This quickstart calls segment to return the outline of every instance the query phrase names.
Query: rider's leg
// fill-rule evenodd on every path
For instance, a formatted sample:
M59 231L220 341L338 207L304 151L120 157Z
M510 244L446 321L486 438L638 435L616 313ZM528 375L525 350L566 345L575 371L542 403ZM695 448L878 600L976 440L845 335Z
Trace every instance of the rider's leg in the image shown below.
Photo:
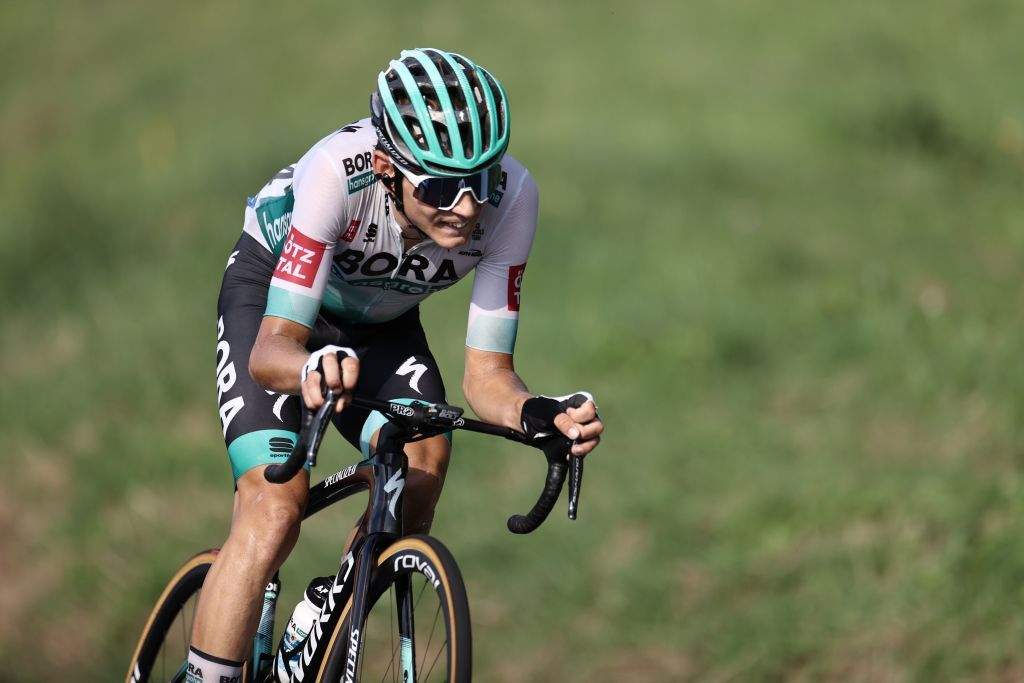
M263 472L266 466L259 466L249 470L238 479L235 509L230 533L207 576L197 609L193 630L192 645L203 652L220 658L237 661L245 658L258 625L264 589L266 585L294 547L308 496L309 474L305 469L287 484L271 484L264 479Z
M449 462L451 450L451 443L445 436L439 436L405 445L405 449L409 462L403 505L403 520L405 534L429 533L434 515L434 510L440 496Z

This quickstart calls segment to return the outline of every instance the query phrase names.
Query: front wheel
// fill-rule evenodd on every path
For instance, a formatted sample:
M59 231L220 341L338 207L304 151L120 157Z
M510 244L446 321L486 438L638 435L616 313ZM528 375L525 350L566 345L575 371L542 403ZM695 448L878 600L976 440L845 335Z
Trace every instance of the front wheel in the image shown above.
M370 583L367 619L356 630L350 630L351 614L346 615L336 631L348 642L333 642L323 680L400 681L407 683L427 683L431 681L461 683L471 681L472 653L470 618L465 586L453 557L443 544L431 537L416 535L400 539L385 549L380 555Z
M174 683L185 680L185 670L191 637L192 622L202 586L217 554L217 550L207 550L191 558L175 573L158 599L139 638L125 683L169 682Z

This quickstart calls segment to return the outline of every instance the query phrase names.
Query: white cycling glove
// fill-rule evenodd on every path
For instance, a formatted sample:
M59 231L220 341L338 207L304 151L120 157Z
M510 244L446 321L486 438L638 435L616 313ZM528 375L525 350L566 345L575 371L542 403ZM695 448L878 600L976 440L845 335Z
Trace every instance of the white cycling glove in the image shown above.
M323 377L323 357L329 354L344 354L353 358L357 358L356 354L351 348L334 345L328 345L312 353L304 365L301 374L301 381L304 383L310 372L315 371L320 372Z

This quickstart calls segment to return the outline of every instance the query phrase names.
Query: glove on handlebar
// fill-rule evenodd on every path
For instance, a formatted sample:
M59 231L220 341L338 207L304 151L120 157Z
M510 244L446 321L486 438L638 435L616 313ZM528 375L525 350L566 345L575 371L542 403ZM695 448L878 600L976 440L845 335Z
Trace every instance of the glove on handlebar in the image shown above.
M351 348L334 345L328 345L314 352L313 352L302 368L301 377L301 381L304 382L310 372L317 371L323 376L323 358L327 355L333 353L340 354L344 354L350 357L357 358L357 356ZM324 384L322 380L321 384Z
M557 397L538 396L527 400L523 406L520 420L523 431L527 436L533 439L542 439L560 433L554 423L555 417L571 407L579 408L588 400L593 401L593 397L589 392L581 391L569 395Z

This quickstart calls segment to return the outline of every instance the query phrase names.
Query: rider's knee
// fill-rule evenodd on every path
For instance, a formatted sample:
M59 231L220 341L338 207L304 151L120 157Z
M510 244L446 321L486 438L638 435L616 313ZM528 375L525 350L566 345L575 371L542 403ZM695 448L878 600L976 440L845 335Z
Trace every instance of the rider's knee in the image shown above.
M247 535L252 545L253 561L260 566L269 567L281 562L297 539L303 515L302 505L297 501L284 497L259 496L251 504L242 506L240 524L236 525L239 532Z
M260 526L264 529L268 538L285 538L297 532L302 519L302 508L297 502L289 500L274 500L260 506L259 515Z
M270 506L262 516L256 539L257 560L262 567L275 567L283 561L297 539L301 520L301 515L294 506L280 505Z

